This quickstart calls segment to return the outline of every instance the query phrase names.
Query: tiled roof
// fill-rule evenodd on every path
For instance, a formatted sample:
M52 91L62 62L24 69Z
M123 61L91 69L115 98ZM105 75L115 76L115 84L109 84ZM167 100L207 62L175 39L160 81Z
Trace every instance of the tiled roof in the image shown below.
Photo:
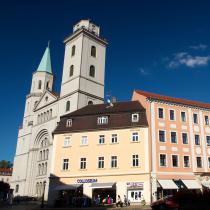
M62 116L60 121L57 127L53 133L63 133L74 132L85 131L100 130L115 129L135 127L147 127L148 125L146 115L146 111L138 101L130 101L128 102L118 102L113 104L113 106L110 106L107 104L89 105L76 111L64 116ZM98 125L97 120L99 116L108 116L108 123ZM131 117L133 113L139 113L140 117L138 122L132 122ZM68 119L72 119L72 127L66 127L66 123Z
M168 96L164 96L162 95L149 92L147 92L140 90L135 90L135 92L146 97L151 99L155 99L159 100L166 101L174 103L177 103L185 105L195 106L199 107L210 108L210 104L201 102L194 101L178 98Z
M0 175L4 175L8 176L12 175L12 173L13 169L11 168L0 168Z

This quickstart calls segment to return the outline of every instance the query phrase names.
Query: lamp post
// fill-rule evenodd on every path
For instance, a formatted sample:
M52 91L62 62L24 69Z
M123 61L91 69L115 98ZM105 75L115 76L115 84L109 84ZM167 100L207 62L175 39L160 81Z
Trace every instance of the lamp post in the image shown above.
M41 206L39 207L44 208L44 198L45 190L46 182L44 182L43 185L43 193L42 195Z

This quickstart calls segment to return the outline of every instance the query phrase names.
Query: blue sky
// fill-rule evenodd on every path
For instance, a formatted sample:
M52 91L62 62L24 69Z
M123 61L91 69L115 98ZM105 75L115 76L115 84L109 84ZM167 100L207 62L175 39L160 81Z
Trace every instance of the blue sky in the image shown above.
M89 18L101 27L103 37L109 41L106 58L106 70L105 93L114 95L119 100L130 100L133 90L138 89L187 99L210 102L210 64L210 1L169 0L143 0L139 1L135 0L124 1L112 0L90 0L86 1L80 0L75 1L67 0L52 1L48 0L14 1L1 1L0 14L0 87L1 91L0 128L0 160L5 159L13 161L16 145L18 127L21 123L24 109L25 97L29 92L32 74L38 66L48 41L51 40L51 55L53 70L56 78L55 90L59 92L62 72L64 51L63 39L72 32L72 26L81 19Z

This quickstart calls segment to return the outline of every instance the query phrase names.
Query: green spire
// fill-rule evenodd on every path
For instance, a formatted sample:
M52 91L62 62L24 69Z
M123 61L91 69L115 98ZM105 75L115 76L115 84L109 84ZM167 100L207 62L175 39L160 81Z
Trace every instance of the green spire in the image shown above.
M51 63L50 52L49 43L48 41L48 45L46 49L39 65L37 71L40 72L47 72L52 74L52 70Z

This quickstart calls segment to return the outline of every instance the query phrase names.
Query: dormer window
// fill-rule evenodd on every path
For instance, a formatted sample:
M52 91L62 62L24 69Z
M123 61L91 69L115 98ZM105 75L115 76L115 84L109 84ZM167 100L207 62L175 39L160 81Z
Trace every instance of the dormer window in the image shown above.
M139 122L139 114L138 113L134 113L133 115L132 113L132 122Z
M102 124L108 124L108 116L100 116L102 117L98 117L97 122L99 125Z
M71 127L72 125L72 119L68 119L66 122L66 127Z

